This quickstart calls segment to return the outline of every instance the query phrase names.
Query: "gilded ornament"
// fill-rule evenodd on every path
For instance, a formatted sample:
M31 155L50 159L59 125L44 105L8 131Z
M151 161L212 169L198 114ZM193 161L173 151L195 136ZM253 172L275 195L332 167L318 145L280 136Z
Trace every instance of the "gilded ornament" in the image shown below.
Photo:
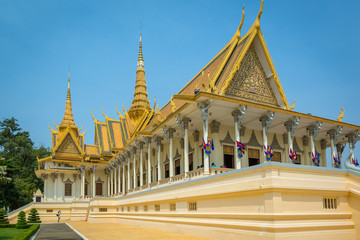
M342 122L342 120L344 116L344 109L342 105L341 110L337 119L337 121Z

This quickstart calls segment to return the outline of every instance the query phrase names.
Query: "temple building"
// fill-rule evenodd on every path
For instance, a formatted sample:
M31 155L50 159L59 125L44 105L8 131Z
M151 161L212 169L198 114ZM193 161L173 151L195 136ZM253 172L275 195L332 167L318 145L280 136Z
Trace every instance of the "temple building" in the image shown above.
M240 25L231 39L196 75L161 108L155 101L151 106L148 96L141 36L137 64L134 96L130 109L120 112L116 109L119 119L112 119L103 112L104 120L93 117L95 128L95 139L93 144L84 144L85 132L81 132L73 117L69 75L64 117L59 125L51 131L51 156L38 160L39 166L35 174L44 180L44 193L38 194L32 206L38 209L43 221L55 221L55 210L61 209L63 218L71 220L85 220L91 222L115 222L131 224L196 235L216 239L242 238L247 239L299 239L305 236L310 239L360 239L360 169L354 154L355 144L360 137L360 126L342 122L343 114L333 120L294 111L294 105L289 105L261 31L260 20L263 10L262 0L260 10L251 28L242 36L241 31L244 20L244 9ZM343 153L345 144L349 145L350 153ZM331 164L327 164L327 159L331 159Z

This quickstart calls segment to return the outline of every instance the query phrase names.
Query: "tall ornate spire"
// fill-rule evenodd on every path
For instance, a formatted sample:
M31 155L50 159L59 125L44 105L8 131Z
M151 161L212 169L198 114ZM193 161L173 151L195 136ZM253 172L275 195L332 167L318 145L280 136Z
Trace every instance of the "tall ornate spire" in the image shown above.
M135 89L134 97L130 109L129 108L128 113L133 122L137 123L142 117L145 112L146 111L150 112L151 109L149 103L148 94L146 89L147 87L145 78L144 59L143 61L142 46L141 34L140 32L139 54L137 64L136 78Z
M66 102L65 110L63 119L59 126L59 128L65 128L69 126L71 128L78 128L74 121L72 110L72 106L70 90L70 73L69 71L68 78L68 86Z

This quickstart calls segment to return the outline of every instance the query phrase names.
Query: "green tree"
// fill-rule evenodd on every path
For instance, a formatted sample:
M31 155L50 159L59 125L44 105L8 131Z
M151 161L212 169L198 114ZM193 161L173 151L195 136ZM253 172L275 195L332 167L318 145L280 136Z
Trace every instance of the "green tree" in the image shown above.
M0 209L0 225L5 224L9 224L8 218L7 217L7 213L4 209Z
M40 219L39 214L35 208L32 208L28 216L28 223L41 223Z
M18 208L32 201L34 192L39 188L43 191L43 183L42 179L37 178L34 171L38 167L36 157L42 158L49 155L49 149L42 146L38 148L34 147L34 144L30 138L29 132L22 130L17 122L15 118L0 120L0 157L5 159L3 164L7 166L7 176L13 180L0 188L0 207L6 206L13 210Z
M18 214L18 218L16 226L17 229L22 229L27 228L26 218L25 213L26 212L22 211Z
M4 160L5 159L0 159L0 186L4 184L9 183L12 179L6 176L7 174L6 170L6 166L2 165L2 164Z

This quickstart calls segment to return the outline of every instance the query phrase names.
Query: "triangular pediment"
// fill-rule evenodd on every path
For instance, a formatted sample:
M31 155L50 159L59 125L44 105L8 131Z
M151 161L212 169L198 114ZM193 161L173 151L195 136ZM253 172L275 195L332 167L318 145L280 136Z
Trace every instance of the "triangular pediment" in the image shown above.
M241 62L240 66L238 70L235 74L226 90L225 95L237 97L245 100L250 101L278 106L280 106L278 102L269 80L261 63L254 46L252 43Z
M70 134L71 133L68 133L61 143L56 151L57 154L62 154L77 155L81 155L81 153L79 149Z

